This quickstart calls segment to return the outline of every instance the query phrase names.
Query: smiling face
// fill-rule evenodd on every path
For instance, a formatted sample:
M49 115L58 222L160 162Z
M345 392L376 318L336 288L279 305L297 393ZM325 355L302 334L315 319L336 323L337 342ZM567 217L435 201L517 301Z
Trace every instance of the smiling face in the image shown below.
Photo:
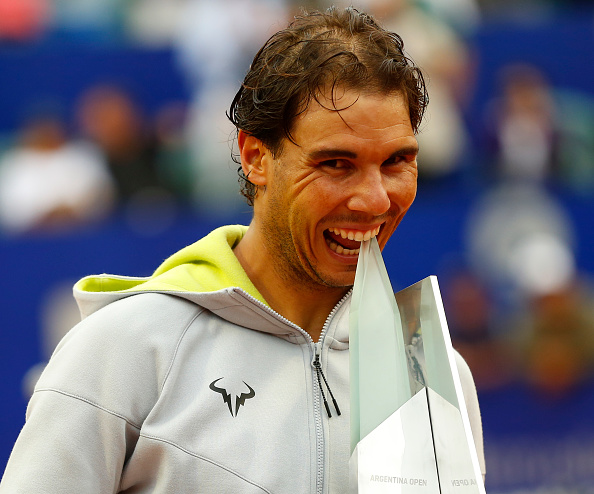
M296 120L292 133L295 143L285 140L281 153L276 158L262 145L257 167L247 167L252 182L261 187L255 201L253 223L274 271L286 282L299 283L312 288L332 287L341 288L353 285L360 242L376 236L382 249L412 203L416 194L418 145L411 125L406 102L400 94L362 94L347 90L336 103L340 111L330 111L313 100L308 110ZM324 105L332 107L328 100Z

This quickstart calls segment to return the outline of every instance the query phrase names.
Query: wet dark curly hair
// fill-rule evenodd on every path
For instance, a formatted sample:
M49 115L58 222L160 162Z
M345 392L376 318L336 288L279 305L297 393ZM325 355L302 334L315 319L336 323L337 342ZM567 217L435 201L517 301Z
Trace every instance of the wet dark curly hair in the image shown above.
M293 141L291 131L296 117L306 111L311 100L316 100L330 88L330 98L335 104L334 91L337 87L384 94L399 92L406 97L413 131L418 131L428 100L427 91L422 73L404 53L403 42L399 36L380 27L372 17L353 8L339 9L333 7L324 12L314 11L297 16L289 26L273 35L256 54L249 70L231 105L228 116L236 128L256 137L276 156L281 152L284 139ZM238 171L242 192L248 203L252 206L257 188L246 178L240 165ZM240 164L239 156L234 155L234 161ZM333 111L342 109L334 104Z

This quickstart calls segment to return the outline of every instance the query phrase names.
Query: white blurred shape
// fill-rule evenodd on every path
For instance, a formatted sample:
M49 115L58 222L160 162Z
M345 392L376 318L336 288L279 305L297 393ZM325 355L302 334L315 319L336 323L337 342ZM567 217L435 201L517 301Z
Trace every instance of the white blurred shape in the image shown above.
M471 212L467 225L467 230L470 261L475 271L490 284L524 291L530 287L540 290L559 282L566 276L565 272L574 264L566 258L573 255L574 235L572 221L559 202L542 188L527 183L525 184L504 184L489 192L481 199Z
M509 269L515 278L518 286L531 296L540 296L556 292L565 288L573 279L575 272L575 263L573 255L567 245L554 236L546 234L535 234L522 240L516 248L510 253L509 262Z

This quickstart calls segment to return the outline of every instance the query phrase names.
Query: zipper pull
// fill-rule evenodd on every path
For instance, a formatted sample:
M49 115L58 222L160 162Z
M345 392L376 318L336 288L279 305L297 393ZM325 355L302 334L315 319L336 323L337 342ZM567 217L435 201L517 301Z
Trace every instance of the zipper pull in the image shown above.
M319 354L316 350L315 358L313 362L313 365L316 370L317 378L324 405L326 409L328 417L331 418L332 414L325 394L323 390L322 379L330 396L337 414L340 417L341 413L336 400L330 388L326 378L322 370L321 365L319 358Z

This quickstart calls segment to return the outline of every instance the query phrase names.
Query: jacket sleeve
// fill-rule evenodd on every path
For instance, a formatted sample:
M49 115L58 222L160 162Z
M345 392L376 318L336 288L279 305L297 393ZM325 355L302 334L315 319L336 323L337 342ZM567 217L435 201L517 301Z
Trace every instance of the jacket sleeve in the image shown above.
M12 451L0 488L1 494L40 493L118 493L119 481L128 449L132 448L138 435L138 429L123 418L81 397L75 396L56 390L35 391L28 407L27 421Z
M143 422L158 400L177 346L189 321L195 313L195 309L176 310L176 306L189 304L165 295L143 294L118 301L86 318L68 333L57 348L40 378L27 408L26 423L15 444L0 486L0 494L34 493L39 494L105 494L118 492L124 464L134 450Z

